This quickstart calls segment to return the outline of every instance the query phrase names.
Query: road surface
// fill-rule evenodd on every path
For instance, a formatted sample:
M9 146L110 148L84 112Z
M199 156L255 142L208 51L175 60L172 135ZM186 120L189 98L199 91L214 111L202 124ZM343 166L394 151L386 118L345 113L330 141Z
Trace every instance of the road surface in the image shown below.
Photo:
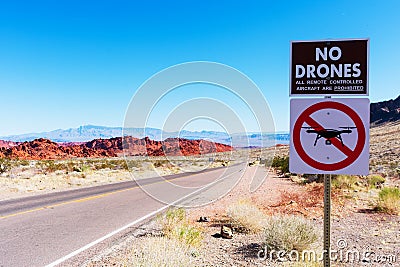
M56 265L67 259L79 254L87 245L110 236L119 229L138 223L147 216L148 217L167 208L170 203L178 202L188 206L202 204L206 201L225 193L227 188L233 186L244 166L236 165L228 168L222 168L196 173L190 173L170 176L166 179L158 178L149 178L138 181L140 185L134 181L61 192L0 202L0 226L1 230L0 251L0 266L37 266ZM202 188L208 184L208 188Z

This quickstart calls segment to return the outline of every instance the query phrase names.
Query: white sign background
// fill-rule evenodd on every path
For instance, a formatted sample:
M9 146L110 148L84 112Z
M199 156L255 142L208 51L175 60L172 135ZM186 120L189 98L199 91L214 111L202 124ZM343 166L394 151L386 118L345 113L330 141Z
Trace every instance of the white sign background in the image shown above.
M369 171L369 123L370 111L368 98L346 98L338 99L326 98L324 99L291 99L290 106L290 155L289 168L292 173L323 174L335 174L368 175ZM360 154L355 161L341 169L331 170L327 170L316 168L312 166L304 160L296 149L294 145L294 126L299 117L306 109L315 104L321 103L322 108L314 112L309 117L325 129L340 130L347 130L339 127L356 127L355 123L351 117L343 111L333 108L325 108L323 103L328 101L340 103L345 105L352 109L358 116L361 119L365 133L365 141ZM317 140L316 144L317 133L307 133L308 128L301 128L300 133L300 138L301 146L306 154L314 160L323 164L334 164L344 160L348 157L333 144L329 145L325 144L326 138L322 137ZM353 128L351 133L341 133L341 137L345 146L351 150L355 149L359 136L358 129ZM301 127L316 127L316 125L310 125L304 121ZM331 139L337 139L336 137Z

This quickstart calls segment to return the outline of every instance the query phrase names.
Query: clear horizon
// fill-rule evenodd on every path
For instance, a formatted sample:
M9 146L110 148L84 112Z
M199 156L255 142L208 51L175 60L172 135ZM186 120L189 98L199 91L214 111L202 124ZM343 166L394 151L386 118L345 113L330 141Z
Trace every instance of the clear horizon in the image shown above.
M6 136L73 128L83 125L98 125L122 127L125 114L131 98L140 86L155 73L176 64L193 61L211 61L229 65L245 74L258 85L270 107L274 118L276 131L289 132L289 46L291 40L310 40L356 38L370 38L369 98L373 103L398 97L400 51L397 47L400 37L395 33L400 22L398 1L350 1L341 0L333 3L309 1L293 2L255 1L250 3L242 1L228 1L189 3L184 1L140 3L125 1L55 1L26 1L4 2L0 4L0 55L2 62L0 69L0 86L2 94L0 109L3 115L0 136ZM234 107L249 118L240 101L211 86L186 87L177 94L166 97L155 110L159 114L169 113L176 103L197 97L210 97ZM187 125L185 130L198 131L204 130L221 131L219 124L205 120ZM163 121L159 116L153 116L148 126L162 129ZM250 122L248 131L258 128Z

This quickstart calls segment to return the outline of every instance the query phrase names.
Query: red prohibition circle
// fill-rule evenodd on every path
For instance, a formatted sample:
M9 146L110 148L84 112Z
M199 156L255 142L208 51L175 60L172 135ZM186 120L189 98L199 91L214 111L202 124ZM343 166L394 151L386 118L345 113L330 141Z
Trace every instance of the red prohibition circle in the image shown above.
M300 157L305 163L314 168L325 171L333 171L342 169L348 166L354 162L359 156L362 153L366 138L365 128L361 119L355 111L346 105L344 104L332 101L323 101L310 106L303 112L300 115L295 123L293 130L293 143L296 151ZM346 114L352 119L355 124L357 131L358 136L356 145L354 149L349 151L351 151L344 160L331 164L319 162L310 157L305 151L301 143L300 136L302 126L310 115L317 111L321 110L324 109L335 109L341 111Z

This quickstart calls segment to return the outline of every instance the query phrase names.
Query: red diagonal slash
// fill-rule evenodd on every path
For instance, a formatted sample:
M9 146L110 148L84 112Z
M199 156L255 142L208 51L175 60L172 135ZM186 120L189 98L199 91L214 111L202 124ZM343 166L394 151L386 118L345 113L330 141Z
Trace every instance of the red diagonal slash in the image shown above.
M341 143L338 138L333 138L331 139L330 139L332 144L344 154L348 157L354 153L354 151L352 150L344 144ZM309 126L314 128L314 130L318 130L323 129L325 128L322 126L316 121L309 116L305 118L305 124L306 122Z

